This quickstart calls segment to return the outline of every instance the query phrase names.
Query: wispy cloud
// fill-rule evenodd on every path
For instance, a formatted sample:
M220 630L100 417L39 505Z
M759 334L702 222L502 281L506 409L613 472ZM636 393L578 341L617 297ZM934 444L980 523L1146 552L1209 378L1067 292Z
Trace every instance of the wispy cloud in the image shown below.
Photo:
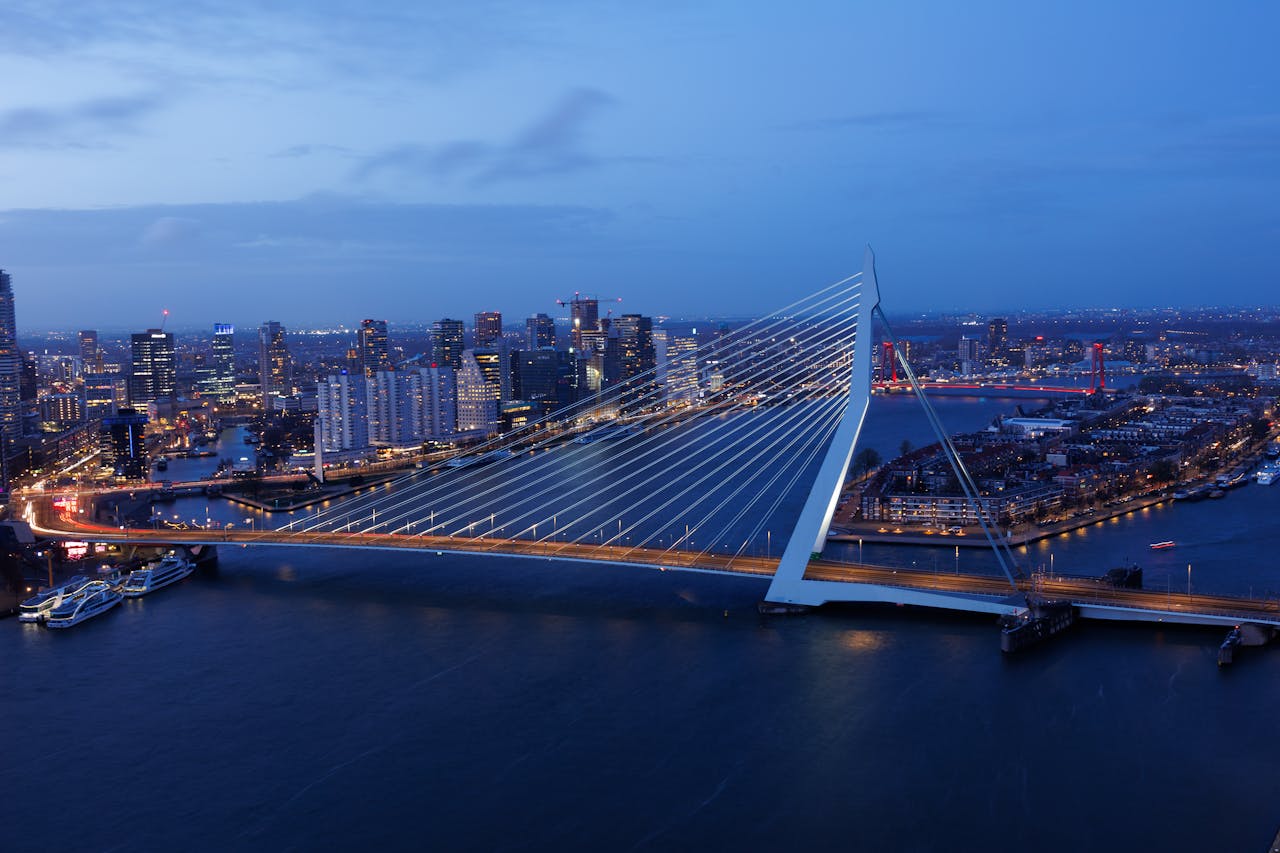
M295 201L102 208L89 210L0 210L0 237L6 248L4 265L21 283L24 324L135 323L153 310L156 293L163 291L175 317L210 323L209 292L218 292L220 311L233 312L237 321L262 311L299 320L333 316L356 306L428 318L436 312L463 311L481 286L506 303L529 299L527 280L512 274L512 258L519 258L523 269L545 268L545 281L571 280L572 286L587 287L599 252L621 253L610 210L578 206L389 204L320 194ZM361 286L359 298L352 303L352 282L378 283L378 287ZM84 289L87 275L105 284L99 288Z
M165 99L156 93L88 99L65 107L23 107L0 112L0 146L15 147L78 146L95 143L104 136L136 132L143 120L163 107Z
M199 221L190 217L170 216L162 216L151 222L142 232L139 238L139 244L149 248L160 248L178 246L188 243L199 235Z
M383 150L369 157L353 171L356 180L368 180L387 174L414 174L443 179L461 177L478 186L581 171L626 158L605 157L591 152L586 145L587 129L599 115L617 102L612 96L598 89L578 88L565 93L550 109L510 140L496 144L471 139L457 140L437 145L410 143Z
M291 146L274 153L268 156L277 159L296 159L320 155L334 155L346 157L354 156L352 149L342 146L319 143L305 143Z
M862 113L825 117L803 120L782 125L783 130L810 131L856 129L907 129L938 125L946 122L946 117L940 113L924 111L885 111Z

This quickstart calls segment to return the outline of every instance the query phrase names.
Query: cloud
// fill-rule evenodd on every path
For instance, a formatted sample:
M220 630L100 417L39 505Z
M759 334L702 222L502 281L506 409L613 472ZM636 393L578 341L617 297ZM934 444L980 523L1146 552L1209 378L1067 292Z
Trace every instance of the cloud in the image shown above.
M0 146L12 147L71 146L85 145L85 140L112 134L130 133L136 131L141 121L164 106L164 99L155 93L89 99L63 108L31 107L17 108L0 113Z
M353 179L365 181L387 174L416 174L442 179L462 176L477 186L582 171L609 162L641 159L598 156L588 151L585 144L586 130L599 114L617 102L612 96L597 89L577 88L567 92L545 113L509 141L497 145L475 140L457 140L435 146L413 143L396 146L371 155L352 172Z
M199 222L191 218L171 216L163 216L150 223L143 231L139 239L141 245L151 248L168 247L188 243L199 235Z
M13 274L21 295L21 321L27 328L95 323L103 326L144 323L161 295L179 322L243 321L263 311L293 321L341 318L345 312L372 310L429 320L448 313L475 310L472 300L481 291L513 306L527 302L545 307L562 286L585 289L597 278L601 254L627 256L611 226L615 215L607 209L564 205L506 205L386 204L330 194L284 202L172 205L73 210L0 210L0 229L6 249L4 267ZM545 288L545 293L529 294L531 280ZM87 279L99 285L85 289Z
M271 158L284 159L294 159L326 154L334 154L342 156L352 156L354 151L343 146L319 143L305 143L291 146L269 155Z
M805 120L783 125L783 130L812 131L852 129L899 129L938 125L944 122L945 118L942 114L924 111L887 111L854 114Z

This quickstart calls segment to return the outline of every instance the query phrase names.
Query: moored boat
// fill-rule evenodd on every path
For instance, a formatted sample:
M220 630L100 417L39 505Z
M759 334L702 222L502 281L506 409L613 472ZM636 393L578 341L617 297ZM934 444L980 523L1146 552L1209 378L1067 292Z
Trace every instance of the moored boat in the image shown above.
M46 622L47 628L58 629L71 627L109 610L120 603L123 596L117 588L105 581L92 581L82 589L82 593L51 611Z
M122 592L125 597L139 597L172 584L189 576L194 570L194 564L184 556L175 552L167 555L159 562L131 572L122 587Z
M18 613L19 622L37 622L46 620L49 613L80 592L90 581L88 577L77 575L59 585L43 591L21 603Z

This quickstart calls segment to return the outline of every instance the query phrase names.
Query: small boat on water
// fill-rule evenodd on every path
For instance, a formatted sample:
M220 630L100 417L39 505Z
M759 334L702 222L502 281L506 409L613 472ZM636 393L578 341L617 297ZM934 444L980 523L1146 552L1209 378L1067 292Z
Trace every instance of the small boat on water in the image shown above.
M1271 485L1280 471L1275 466L1269 465L1265 465L1256 472L1255 477L1256 482L1261 485Z
M1175 546L1175 542L1171 540L1161 541L1162 542L1151 543L1149 547L1153 550L1159 550L1171 548Z
M194 570L194 564L184 556L175 552L167 555L159 562L131 572L121 588L124 597L140 597L172 584L189 576Z
M77 575L59 585L46 590L21 603L18 613L18 619L22 622L38 622L46 620L49 613L76 595L92 580L85 576Z
M50 629L59 629L71 627L109 610L119 604L123 597L118 588L104 581L92 581L82 589L82 594L64 603L50 612L46 624Z

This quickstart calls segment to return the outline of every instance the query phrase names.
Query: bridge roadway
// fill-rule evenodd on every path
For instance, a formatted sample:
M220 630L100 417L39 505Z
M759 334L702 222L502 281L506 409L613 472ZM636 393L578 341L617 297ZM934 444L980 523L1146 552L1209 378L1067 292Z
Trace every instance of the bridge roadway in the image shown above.
M488 554L514 557L632 565L659 569L771 578L777 566L776 558L584 543L377 533L329 532L295 532L283 530L116 528L87 523L58 513L53 521L42 524L34 512L27 517L36 533L49 538L158 545L224 544L402 550L458 554ZM1165 591L1113 588L1094 578L1071 576L1037 576L1020 584L1020 591L1045 600L1071 600L1083 618L1210 625L1231 625L1248 622L1280 627L1280 601ZM842 585L831 600L894 603L999 614L1018 612L1022 604L1011 599L1011 589L1002 577L914 570L814 559L808 564L805 579ZM858 588L851 596L849 584Z

